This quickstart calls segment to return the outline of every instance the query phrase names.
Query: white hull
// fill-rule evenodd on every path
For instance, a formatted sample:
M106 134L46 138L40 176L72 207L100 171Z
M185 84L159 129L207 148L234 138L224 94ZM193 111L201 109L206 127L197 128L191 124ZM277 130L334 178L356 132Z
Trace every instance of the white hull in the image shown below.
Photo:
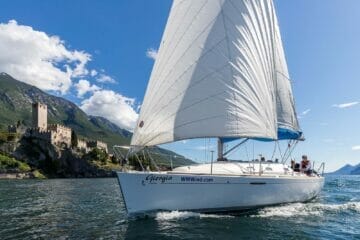
M190 210L188 211L209 212L232 211L262 206L293 202L303 202L311 199L317 196L323 187L324 182L324 178L316 176L311 177L303 176L258 176L254 175L242 176L209 175L203 174L191 174L148 172L118 172L117 174L127 211L129 215L137 215L157 211Z

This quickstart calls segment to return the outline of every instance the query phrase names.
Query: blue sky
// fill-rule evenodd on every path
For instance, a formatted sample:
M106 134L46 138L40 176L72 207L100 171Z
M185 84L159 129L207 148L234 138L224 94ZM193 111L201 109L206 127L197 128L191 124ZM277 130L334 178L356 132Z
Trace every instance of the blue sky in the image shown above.
M11 34L14 28L22 32L17 26L28 26L32 28L31 32L42 32L49 36L58 36L63 42L57 43L57 47L65 46L66 50L62 56L69 61L75 59L71 64L74 71L76 63L85 59L87 73L77 74L72 71L68 88L61 93L56 83L45 90L74 101L88 113L106 116L121 126L131 126L136 115L137 105L141 103L154 61L145 55L148 49L157 49L162 35L171 4L170 0L87 1L83 0L69 1L44 1L40 0L26 1L3 1L0 11L0 22L8 31L4 34ZM360 162L360 90L359 72L360 68L360 29L357 25L360 21L360 0L342 0L299 0L295 1L275 0L284 45L301 125L307 141L299 144L293 155L298 159L304 153L317 162L327 161L328 172L348 163L355 164ZM166 146L198 161L210 161L209 150L215 146L215 141L202 139L176 143ZM255 154L263 153L270 158L274 144L266 144L255 142ZM247 158L245 146L237 151L231 158ZM82 85L85 92L79 97L79 80L85 80ZM3 65L0 56L0 71L6 71L9 67ZM252 155L253 142L246 145L248 152ZM111 102L119 103L121 107L119 111ZM2 41L0 33L0 48L9 41ZM11 20L15 20L11 28L6 28ZM105 81L99 80L101 75L108 77ZM19 55L12 56L20 64ZM60 62L53 67L64 68ZM55 60L57 56L53 51L50 55ZM83 55L77 56L76 51L82 51ZM19 76L26 76L24 72L18 72ZM33 53L29 52L27 56L30 60ZM15 43L3 49L11 49ZM91 74L92 69L96 71L96 75ZM110 115L116 111L116 117Z

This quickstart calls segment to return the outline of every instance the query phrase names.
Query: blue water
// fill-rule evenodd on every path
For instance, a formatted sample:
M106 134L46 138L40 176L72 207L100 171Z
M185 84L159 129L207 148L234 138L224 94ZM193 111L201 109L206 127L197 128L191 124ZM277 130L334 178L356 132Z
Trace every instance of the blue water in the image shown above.
M263 208L237 216L223 215L201 214L190 212L181 212L159 213L150 218L138 220L127 219L117 181L116 179L78 179L34 180L0 180L0 239L168 239L360 239L360 176L328 176L325 186L320 196L312 202L291 204L280 206Z

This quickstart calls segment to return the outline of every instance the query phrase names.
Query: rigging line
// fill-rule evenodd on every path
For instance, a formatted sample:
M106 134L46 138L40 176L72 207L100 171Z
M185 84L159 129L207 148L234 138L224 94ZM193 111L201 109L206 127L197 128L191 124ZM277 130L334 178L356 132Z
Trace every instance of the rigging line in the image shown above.
M145 170L142 164L140 159L137 154L136 152L135 155L135 156L139 163L142 170L143 172ZM145 159L144 158L144 160L145 160Z
M284 162L285 164L290 156L291 158L291 155L293 151L298 143L297 139L296 141L293 146L293 147L290 152L288 157L287 157Z
M287 146L281 160L283 162L285 158L287 155L289 149L291 145L290 144L290 139L287 144Z
M248 150L247 146L247 142L243 145L245 146L245 150L247 158L248 164L249 165L248 168L250 172L251 175L252 171L250 159Z
M289 150L287 155L285 156L284 161L285 163L290 156L292 151L295 146L295 140L291 139L290 138L289 143L288 147L289 145Z
M240 146L245 143L250 139L248 138L245 139L239 143L235 145L235 146L228 150L224 153L223 152L223 156L225 156Z
M288 157L289 151L290 153L291 145L291 138L288 142L287 148L285 152L281 162L284 163Z
M271 159L272 161L274 157L276 152L276 142L274 145L274 148Z
M150 159L150 160L154 165L158 172L159 171L160 173L160 170L158 166L152 157L148 150L148 148L143 149L146 151ZM144 158L145 156L144 152L143 150Z
M294 151L298 143L298 140L294 140L293 146L291 152L289 154L288 158L285 160L287 161L289 157L292 158L292 155L293 149Z
M207 138L208 150L207 155L208 153L207 158L210 162L211 160L211 147L212 149L210 138Z
M204 140L204 151L205 163L207 160L207 146L206 137Z
M253 142L252 155L252 159L254 162L254 140Z
M250 159L247 147L247 141L244 146L245 146L246 155L247 157L247 159L250 163Z
M278 140L276 141L280 155L281 159L283 159L282 151L281 150L280 145Z

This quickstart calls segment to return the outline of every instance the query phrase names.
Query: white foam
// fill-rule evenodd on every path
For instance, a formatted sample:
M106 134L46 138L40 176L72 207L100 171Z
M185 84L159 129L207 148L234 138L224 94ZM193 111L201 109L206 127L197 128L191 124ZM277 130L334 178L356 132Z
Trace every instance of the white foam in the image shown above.
M289 204L281 206L267 207L262 209L255 215L251 215L251 217L284 217L307 216L316 216L321 215L326 212L334 212L351 211L360 212L360 202L349 202L341 204L334 204L312 203L297 203Z
M190 218L231 218L234 216L227 215L209 214L205 214L187 211L172 211L170 212L160 212L156 213L156 215L155 219L159 221L163 221L180 220Z

